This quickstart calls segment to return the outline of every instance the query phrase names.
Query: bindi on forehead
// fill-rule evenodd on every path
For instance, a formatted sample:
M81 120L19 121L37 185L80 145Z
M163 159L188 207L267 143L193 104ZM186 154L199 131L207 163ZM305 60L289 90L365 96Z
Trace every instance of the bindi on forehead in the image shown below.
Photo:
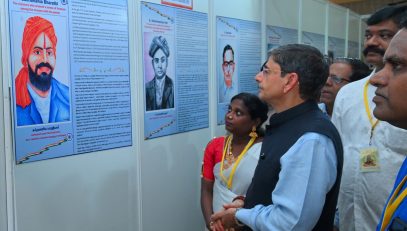
M44 32L43 37L43 48L46 48L46 37Z
M43 33L39 35L35 41L33 49L34 48L51 49L53 48L53 45L49 37L44 33Z

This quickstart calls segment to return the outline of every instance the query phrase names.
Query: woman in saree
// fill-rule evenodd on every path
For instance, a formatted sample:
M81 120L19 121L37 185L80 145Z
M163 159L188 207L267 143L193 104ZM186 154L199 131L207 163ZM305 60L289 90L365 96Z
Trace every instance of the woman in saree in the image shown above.
M223 209L222 205L230 202L238 195L245 195L250 183L259 158L263 133L259 131L262 124L267 118L268 107L255 95L248 93L241 93L236 95L232 98L225 117L225 128L229 135L213 138L206 147L203 160L201 186L201 207L207 229L211 229L210 217L213 213Z

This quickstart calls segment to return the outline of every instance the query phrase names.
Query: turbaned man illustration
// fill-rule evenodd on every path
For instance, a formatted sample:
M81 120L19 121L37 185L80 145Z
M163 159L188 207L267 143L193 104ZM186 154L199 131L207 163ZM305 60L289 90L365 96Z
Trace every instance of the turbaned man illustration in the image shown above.
M56 64L56 51L57 39L53 24L49 21L39 16L35 16L27 19L23 33L22 42L22 55L21 60L22 66L15 80L17 126L52 123L66 121L70 121L70 111L69 88L55 79L53 75Z

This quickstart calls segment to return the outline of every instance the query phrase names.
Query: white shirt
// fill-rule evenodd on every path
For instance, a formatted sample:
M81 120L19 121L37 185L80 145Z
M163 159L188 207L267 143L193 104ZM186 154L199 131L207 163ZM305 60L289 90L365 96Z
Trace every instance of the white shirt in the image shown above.
M374 130L371 147L377 147L379 160L380 170L375 172L360 172L360 150L369 147L369 142L371 127L366 111L363 99L364 86L373 74L361 80L353 82L344 86L339 92L335 101L332 119L340 134L344 148L344 162L338 204L340 222L339 226L340 230L349 231L358 230L375 230L385 203L392 189L396 175L407 153L407 131L395 127L384 121L380 121ZM376 87L369 85L368 90L368 99L371 116L375 105L372 101Z
M233 80L232 83L230 87L227 87L223 79L222 79L221 83L221 87L219 89L219 103L230 103L232 97L238 93L237 90L238 90L236 85L235 82L237 80Z
M156 90L156 105L160 108L161 108L163 95L164 87L165 80L166 76L162 77L164 78L158 79L160 78L155 78Z
M318 106L323 113L329 117L329 114L328 116L326 105L323 103L319 103Z

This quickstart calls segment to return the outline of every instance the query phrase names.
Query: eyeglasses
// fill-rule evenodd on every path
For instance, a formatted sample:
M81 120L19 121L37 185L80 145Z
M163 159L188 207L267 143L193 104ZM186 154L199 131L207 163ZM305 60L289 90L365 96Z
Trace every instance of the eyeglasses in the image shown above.
M229 68L235 64L233 60L229 61L224 61L222 65L224 68Z
M331 75L327 77L329 78L336 84L341 84L343 82L348 82L349 84L350 80L345 79L341 77L335 75Z
M266 66L267 62L268 61L264 62L260 69L260 73L261 72L264 74L262 75L267 75L271 73L273 74L277 74L278 73L284 75L285 73L289 73L288 72L281 70L283 71L278 71L271 69L270 69Z
M263 75L268 76L266 75L273 74L280 74L285 75L283 74L287 72L283 71L279 71L271 69L269 69L265 67L264 67L262 71Z

